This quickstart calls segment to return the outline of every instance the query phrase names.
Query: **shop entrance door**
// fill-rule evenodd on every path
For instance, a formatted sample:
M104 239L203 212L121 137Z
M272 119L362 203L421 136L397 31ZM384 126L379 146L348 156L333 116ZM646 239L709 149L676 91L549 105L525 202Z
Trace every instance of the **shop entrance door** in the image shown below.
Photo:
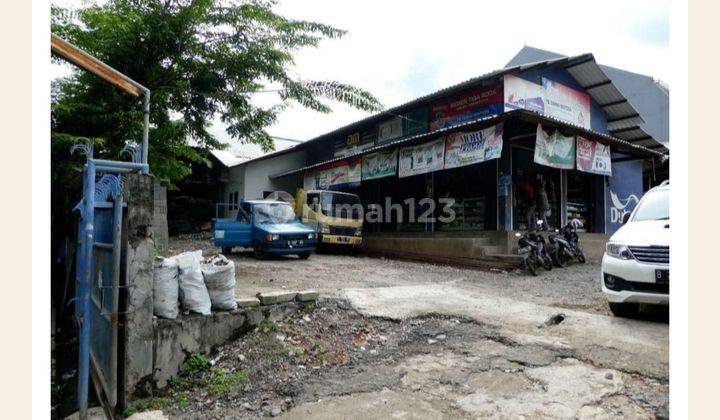
M540 217L538 203L543 201L541 188L547 198L549 211L546 215L549 229L554 229L560 226L561 202L560 190L561 180L561 170L554 168L534 163L534 152L530 149L518 147L512 147L512 176L514 197L513 198L513 230L524 230L528 228L528 223Z

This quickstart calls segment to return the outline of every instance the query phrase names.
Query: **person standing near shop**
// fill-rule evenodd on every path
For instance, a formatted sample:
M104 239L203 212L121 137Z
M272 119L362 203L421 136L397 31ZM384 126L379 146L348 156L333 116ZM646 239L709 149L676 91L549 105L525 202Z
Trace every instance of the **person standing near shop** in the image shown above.
M533 229L536 220L535 215L536 204L534 191L533 186L531 181L531 177L528 176L525 180L522 185L522 195L525 212L526 229L529 230Z
M548 227L548 223L547 218L550 212L550 208L546 189L544 180L542 174L537 174L536 184L534 189L535 195L535 200L537 208L538 214L538 218L543 221L542 229L547 231Z

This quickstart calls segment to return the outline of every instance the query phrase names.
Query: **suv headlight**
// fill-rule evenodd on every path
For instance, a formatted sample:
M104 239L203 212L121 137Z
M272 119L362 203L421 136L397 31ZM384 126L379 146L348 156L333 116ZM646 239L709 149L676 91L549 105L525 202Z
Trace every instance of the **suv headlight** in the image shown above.
M320 228L320 232L324 234L329 234L330 232L330 230L329 226L323 225L321 225Z
M629 260L634 258L632 254L627 246L622 244L610 242L606 244L606 251L607 255L616 258L624 260Z
M313 239L314 237L314 233L308 233L307 235L307 239Z
M279 234L266 234L265 239L268 241L275 241L279 240Z

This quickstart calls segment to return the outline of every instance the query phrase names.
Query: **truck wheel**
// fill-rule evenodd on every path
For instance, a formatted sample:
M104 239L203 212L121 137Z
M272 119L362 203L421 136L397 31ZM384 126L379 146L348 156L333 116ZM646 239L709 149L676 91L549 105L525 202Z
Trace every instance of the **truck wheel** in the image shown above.
M263 252L259 244L254 244L253 246L253 250L254 256L256 259L261 260L265 259L266 255L265 252Z
M619 317L633 317L637 315L638 311L638 303L620 303L608 302L609 307L614 316Z
M304 260L308 259L310 257L310 253L300 253L302 254L298 254L299 259Z
M230 255L232 251L232 247L222 247L221 252L222 250L222 254L226 255Z

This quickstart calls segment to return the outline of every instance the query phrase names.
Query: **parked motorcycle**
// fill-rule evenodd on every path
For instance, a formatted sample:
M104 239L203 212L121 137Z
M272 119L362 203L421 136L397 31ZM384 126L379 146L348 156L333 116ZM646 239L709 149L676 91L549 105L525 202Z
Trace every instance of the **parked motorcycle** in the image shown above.
M518 252L523 258L524 265L533 276L537 276L537 269L541 266L547 270L551 270L553 265L551 256L548 251L547 245L544 238L535 230L529 230L522 234L518 232L515 234L518 238ZM543 222L539 221L538 226Z
M564 267L570 261L574 259L581 263L585 263L586 260L579 241L579 237L577 233L577 229L583 226L582 222L577 219L572 219L569 223L554 233L549 235L548 239L550 246L553 263L559 267Z

